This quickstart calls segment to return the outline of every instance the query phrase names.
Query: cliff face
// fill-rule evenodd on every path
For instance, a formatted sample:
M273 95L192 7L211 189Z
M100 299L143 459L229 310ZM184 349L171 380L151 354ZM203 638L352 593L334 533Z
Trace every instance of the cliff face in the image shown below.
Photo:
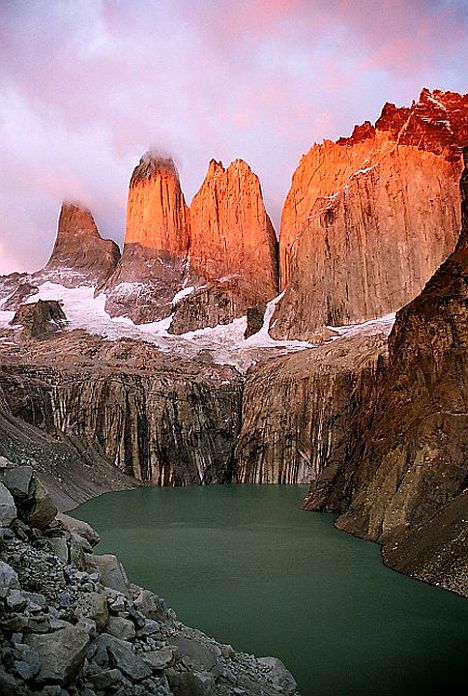
M62 510L70 509L90 498L112 490L121 490L138 486L137 480L123 474L101 456L99 452L89 444L61 434L48 433L13 415L13 414L0 387L0 456L20 465L30 465L41 474L41 478L46 484L56 505ZM25 387L23 387L23 397L27 399Z
M186 281L186 263L189 241L189 212L180 185L178 173L172 160L155 157L147 152L141 159L139 165L134 169L129 186L125 243L122 258L114 274L97 290L106 292L106 310L113 316L126 315L137 323L157 321L170 315L172 308L172 299Z
M239 286L252 304L271 299L278 292L277 243L273 228L264 206L259 179L245 162L237 160L226 169L219 163L212 160L203 184L193 199L191 206L191 229L190 262L192 268L207 281L219 280L227 276L238 278Z
M120 258L120 249L114 241L102 239L91 212L86 208L80 205L72 203L63 203L60 213L56 241L50 258L43 272L40 274L51 280L55 280L69 286L81 284L94 285L106 279L114 270Z
M468 445L468 285L468 172L466 168L462 179L463 227L456 250L434 275L418 297L398 312L395 326L389 338L389 367L380 372L376 403L357 411L350 425L350 445L345 457L336 461L312 487L308 500L310 509L334 509L344 513L338 520L338 527L384 544L384 555L390 565L468 595L468 562L466 556L467 529L465 525ZM464 159L468 166L468 149Z
M154 252L163 251L185 260L189 242L189 210L180 186L179 176L172 160L152 156L151 153L146 153L135 168L131 177L128 196L125 245L139 245Z
M240 426L241 379L232 368L191 363L164 355L148 345L128 340L111 343L77 332L67 332L45 341L19 345L13 356L6 353L1 356L0 384L12 415L55 436L69 438L83 448L91 447L106 461L139 480L157 485L175 486L225 482L231 479L234 445Z
M386 338L382 335L338 339L315 350L300 351L289 356L266 361L249 369L244 389L240 435L236 447L235 481L242 483L310 483L332 459L341 457L347 444L347 430L349 419L357 405L367 403L373 395L377 365L386 350Z
M316 145L301 160L283 208L280 237L280 270L282 287L288 287L273 321L271 333L274 337L307 339L320 326L362 322L394 311L413 298L452 249L458 234L460 220L458 182L461 169L460 148L468 138L468 97L446 92L423 90L418 102L406 110L387 103L374 127L368 122L355 129L351 137Z
M227 170L212 160L206 177L189 210L186 205L173 160L161 160L148 154L141 160L130 181L125 247L121 262L115 274L102 289L107 295L106 309L113 315L126 315L139 323L162 319L174 313L171 332L180 333L231 321L246 312L247 307L272 298L277 293L277 244L273 228L264 207L260 185L257 177L243 161L235 161ZM185 295L173 306L172 300L182 289L194 287L195 292Z

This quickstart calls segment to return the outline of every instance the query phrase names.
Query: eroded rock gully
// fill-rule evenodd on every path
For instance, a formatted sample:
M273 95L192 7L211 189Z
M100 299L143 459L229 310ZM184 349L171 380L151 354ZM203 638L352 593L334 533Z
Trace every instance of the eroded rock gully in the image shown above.
M164 354L149 345L127 340L112 343L78 332L65 332L51 340L25 344L1 356L0 386L12 415L51 434L63 434L75 441L91 446L101 457L121 471L139 480L157 485L184 485L222 483L231 479L234 445L240 426L241 392L241 377L230 367L187 362Z
M466 552L468 533L466 522L468 474L468 361L468 149L465 149L465 170L461 181L463 226L457 247L431 279L418 297L397 313L396 323L389 339L389 362L377 375L376 400L357 410L349 424L349 447L342 457L335 459L312 486L307 503L309 509L334 510L342 513L337 522L339 528L382 543L384 557L391 566L468 596L468 559Z
M378 362L386 353L386 338L382 335L365 337L343 338L323 345L317 349L303 351L264 362L249 369L244 388L242 412L242 425L236 448L235 481L243 483L307 483L313 480L331 459L342 456L347 444L347 427L350 416L359 405L372 399Z

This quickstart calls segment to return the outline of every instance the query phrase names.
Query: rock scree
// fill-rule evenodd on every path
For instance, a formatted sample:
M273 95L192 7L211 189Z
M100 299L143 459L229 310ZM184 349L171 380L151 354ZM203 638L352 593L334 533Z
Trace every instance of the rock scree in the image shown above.
M0 693L4 696L26 696L35 694L45 696L102 696L108 693L117 693L126 696L229 696L233 694L257 696L298 696L296 682L277 658L257 658L251 655L235 652L231 646L218 643L199 631L185 626L158 596L129 582L119 560L113 555L99 556L92 551L99 538L89 525L57 512L43 485L29 466L15 466L3 457L0 461ZM43 514L31 515L32 510Z

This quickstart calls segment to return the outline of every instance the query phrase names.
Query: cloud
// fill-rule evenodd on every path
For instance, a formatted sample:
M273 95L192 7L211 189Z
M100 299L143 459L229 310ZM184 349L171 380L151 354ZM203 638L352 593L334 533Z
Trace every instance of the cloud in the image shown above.
M4 0L0 5L0 145L3 153L0 174L0 262L2 270L31 269L44 263L52 247L59 206L63 198L79 199L92 208L104 234L123 242L127 183L134 165L149 146L171 153L178 164L183 186L189 201L201 183L211 156L226 162L242 156L260 176L267 204L276 222L293 171L301 155L314 141L350 133L355 123L376 118L385 100L408 104L424 85L466 91L468 9L464 0L248 0L159 0L82 0L78 3L68 0ZM15 257L5 261L4 249L12 247L14 238Z

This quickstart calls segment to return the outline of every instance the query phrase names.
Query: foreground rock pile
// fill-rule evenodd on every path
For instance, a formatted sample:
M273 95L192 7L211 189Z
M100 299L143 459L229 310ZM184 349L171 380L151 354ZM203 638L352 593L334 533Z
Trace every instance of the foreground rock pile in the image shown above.
M36 694L47 696L100 696L111 693L132 696L151 694L163 696L205 696L297 694L295 681L279 660L236 653L231 646L217 643L200 632L182 625L160 597L129 583L124 570L114 555L94 555L93 548L100 538L88 524L58 513L46 490L30 466L14 466L4 458L0 458L0 692L2 696Z

